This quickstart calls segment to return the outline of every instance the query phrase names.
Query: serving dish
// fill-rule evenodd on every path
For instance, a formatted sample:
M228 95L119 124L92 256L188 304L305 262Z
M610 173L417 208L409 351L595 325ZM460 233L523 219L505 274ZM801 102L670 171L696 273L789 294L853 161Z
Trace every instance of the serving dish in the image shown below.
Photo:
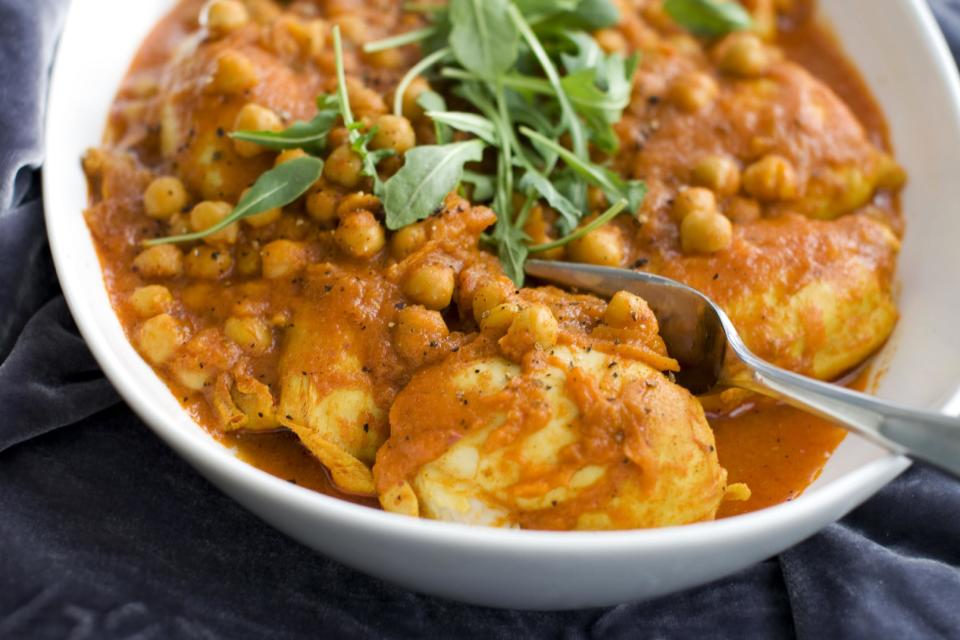
M520 608L565 608L602 605L653 596L707 581L781 551L843 515L901 472L908 463L855 438L847 438L815 485L793 502L745 516L673 529L611 533L553 533L490 530L406 519L348 504L292 486L242 463L195 425L126 340L104 291L99 262L79 211L86 201L86 185L76 159L99 141L102 120L127 65L143 36L172 3L158 0L135 5L111 2L112 25L124 24L123 34L107 33L102 3L77 1L72 7L54 75L48 119L48 161L45 173L47 219L53 252L67 298L83 333L107 374L127 400L159 435L226 492L272 524L325 553L365 571L418 590L483 604ZM957 409L960 362L951 320L957 305L949 296L953 274L960 273L960 259L951 252L950 239L960 228L947 203L956 202L959 189L948 177L960 140L960 91L948 52L923 2L901 2L884 15L867 15L864 3L849 0L822 7L887 112L898 157L914 178L903 200L909 226L900 271L904 287L901 328L880 360L887 370L878 392L891 399L923 407ZM882 43L896 40L911 45L894 56Z

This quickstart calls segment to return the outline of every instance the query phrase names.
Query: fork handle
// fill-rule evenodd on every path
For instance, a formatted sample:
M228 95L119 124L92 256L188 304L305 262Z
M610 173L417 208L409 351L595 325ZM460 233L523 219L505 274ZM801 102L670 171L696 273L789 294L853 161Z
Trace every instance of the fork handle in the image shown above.
M821 382L775 367L756 358L742 358L749 368L729 382L734 385L772 397L846 426L852 431L890 450L931 464L960 478L960 419L938 413L914 410L845 388Z

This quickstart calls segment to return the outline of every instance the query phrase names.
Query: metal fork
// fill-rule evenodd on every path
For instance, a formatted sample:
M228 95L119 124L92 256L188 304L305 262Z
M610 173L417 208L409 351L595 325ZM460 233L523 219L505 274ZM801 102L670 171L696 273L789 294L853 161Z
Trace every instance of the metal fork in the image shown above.
M960 477L960 419L937 413L917 410L887 402L868 395L812 379L774 366L758 357L747 348L726 313L699 291L668 278L630 270L560 262L530 260L525 268L528 274L545 281L609 297L622 290L636 294L646 300L658 320L661 334L669 353L682 365L676 382L698 396L727 388L742 388L774 398L837 423L893 452L921 460Z

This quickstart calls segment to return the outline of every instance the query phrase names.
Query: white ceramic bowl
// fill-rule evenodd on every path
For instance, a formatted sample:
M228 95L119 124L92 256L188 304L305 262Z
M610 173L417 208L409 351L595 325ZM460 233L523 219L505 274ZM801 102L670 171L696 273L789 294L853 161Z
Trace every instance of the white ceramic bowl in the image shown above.
M44 175L47 227L61 283L79 328L109 378L130 405L158 435L224 491L271 524L317 550L365 572L420 591L479 604L516 608L553 609L606 605L656 596L716 579L782 551L843 516L904 470L908 463L854 437L847 438L816 483L797 500L755 513L720 521L667 529L601 533L557 533L476 528L402 517L350 504L289 484L241 462L198 427L129 344L109 304L95 250L81 213L88 198L79 160L86 148L98 144L111 100L139 44L173 0L73 0L55 68L47 121L47 157ZM903 201L909 226L900 268L902 322L887 354L889 369L878 392L883 396L919 407L960 410L960 341L958 337L960 258L960 178L960 88L952 60L930 12L922 0L888 0L879 11L875 0L828 0L821 7L884 106L892 128L896 151L913 178Z

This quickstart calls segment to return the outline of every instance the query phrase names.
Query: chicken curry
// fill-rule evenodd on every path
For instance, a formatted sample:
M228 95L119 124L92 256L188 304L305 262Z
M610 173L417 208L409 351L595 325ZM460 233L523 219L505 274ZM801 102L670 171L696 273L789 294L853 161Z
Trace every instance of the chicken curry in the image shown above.
M145 41L112 107L102 146L84 156L92 196L86 218L99 250L111 299L132 343L196 420L246 461L282 478L340 498L415 517L491 526L562 530L647 528L703 521L762 508L796 497L819 473L844 433L820 419L737 390L699 399L673 382L678 367L658 335L657 320L641 298L623 291L608 300L525 281L522 263L529 257L641 269L687 282L722 305L754 352L776 364L816 378L853 384L897 322L892 285L902 226L897 197L907 177L890 153L882 112L807 0L455 0L413 4L392 0L181 0Z

